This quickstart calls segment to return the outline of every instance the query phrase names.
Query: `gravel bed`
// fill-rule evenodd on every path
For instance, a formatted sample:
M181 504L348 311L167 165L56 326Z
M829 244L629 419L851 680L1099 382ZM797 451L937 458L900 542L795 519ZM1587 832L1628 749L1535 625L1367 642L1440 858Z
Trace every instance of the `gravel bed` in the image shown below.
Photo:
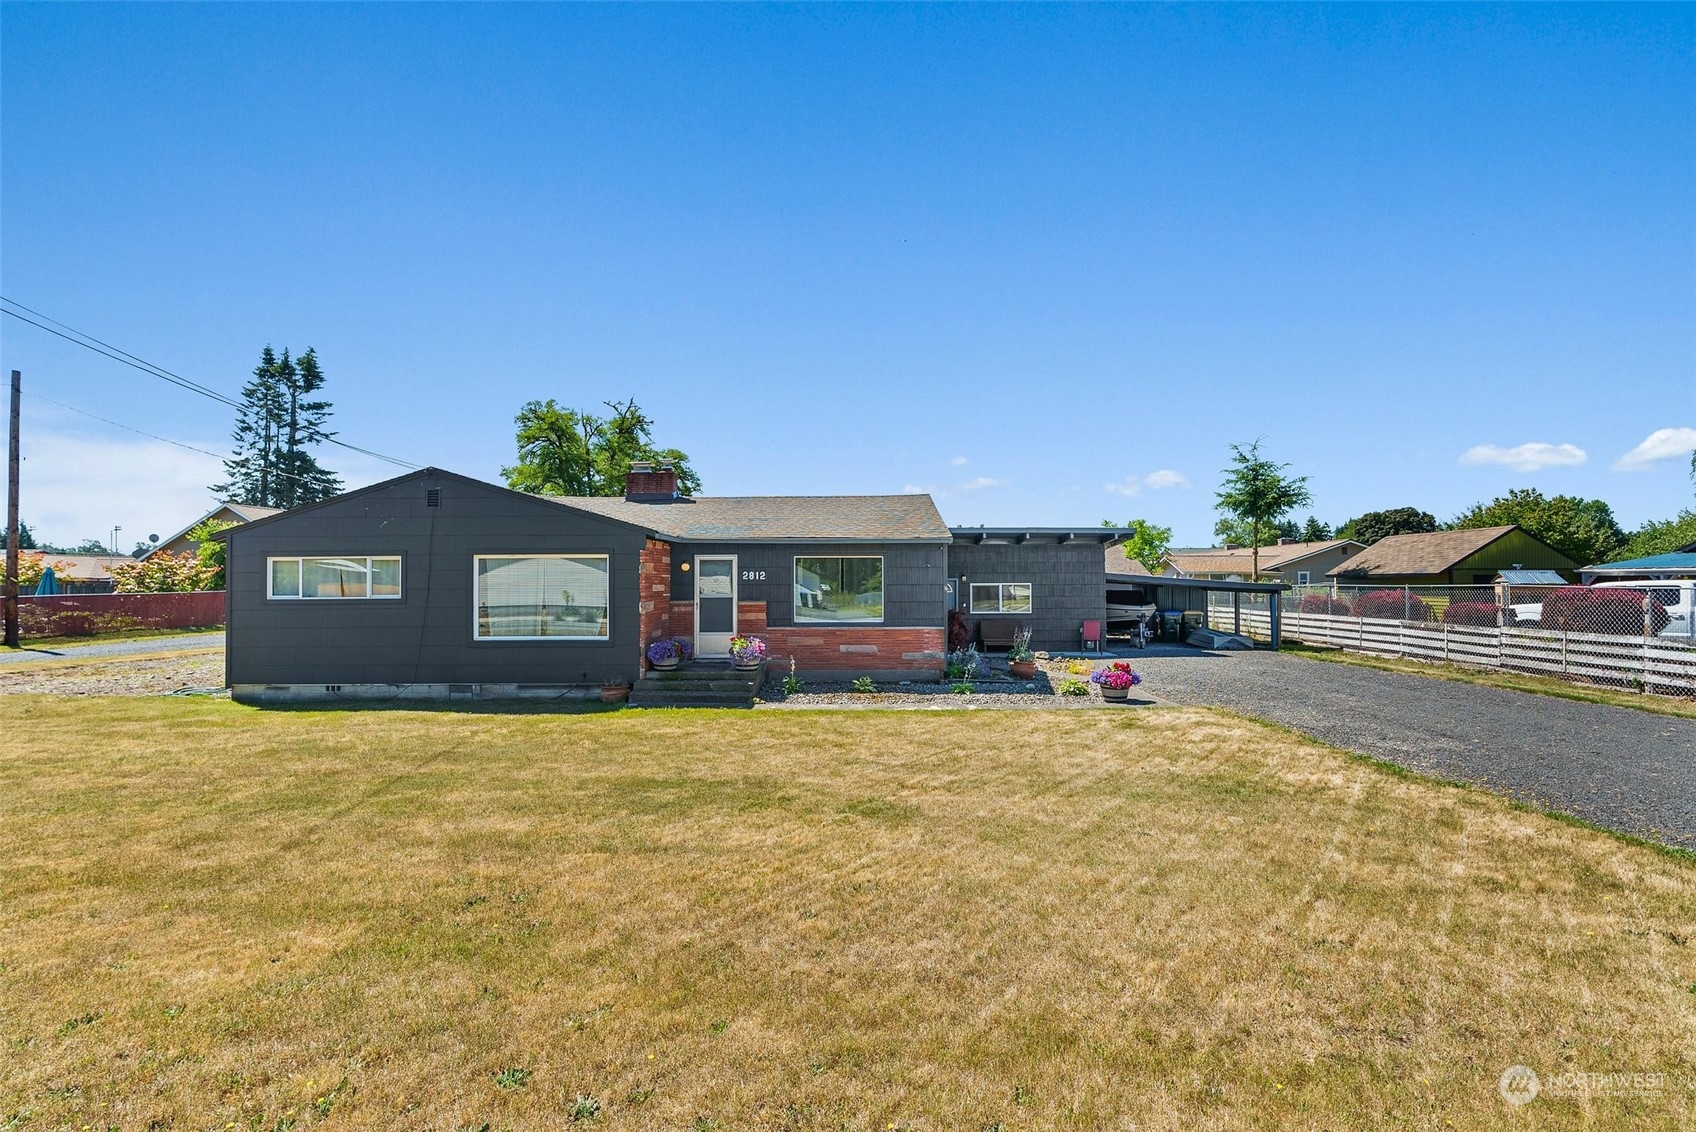
M75 696L190 694L224 694L224 657L222 648L144 657L110 656L11 666L0 660L0 694L43 694Z
M1151 657L1135 662L1149 694L1170 702L1220 707L1290 726L1328 743L1389 761L1429 776L1481 786L1542 808L1572 814L1605 827L1684 848L1696 849L1696 720L1509 690L1267 652L1191 653Z
M0 665L8 666L13 663L150 654L177 651L193 651L224 647L225 633L218 632L138 638L129 640L96 642L84 644L61 644L48 647L31 645L26 639L19 650L0 650Z
M809 681L802 693L784 694L781 674L770 675L761 691L758 707L791 709L820 708L866 708L940 710L983 709L1066 709L1129 706L1152 706L1156 701L1139 686L1130 700L1108 704L1094 685L1088 685L1088 695L1063 695L1057 690L1066 679L1088 680L1088 672L1069 672L1066 660L1039 658L1036 678L1025 682L1008 677L1004 660L990 658L992 676L971 681L973 690L968 694L953 691L953 682L917 682L877 683L875 692L856 692L848 681L833 682ZM1095 661L1091 668L1106 662Z

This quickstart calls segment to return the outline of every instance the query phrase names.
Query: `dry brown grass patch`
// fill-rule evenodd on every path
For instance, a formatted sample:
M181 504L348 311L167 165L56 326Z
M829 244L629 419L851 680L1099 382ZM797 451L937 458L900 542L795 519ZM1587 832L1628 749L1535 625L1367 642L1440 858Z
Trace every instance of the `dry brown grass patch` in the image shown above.
M627 713L592 715L259 711L221 702L10 698L0 703L9 756L0 769L1 1120L31 1111L29 1127L276 1127L559 1128L579 1094L596 1098L604 1128L901 1128L1460 1127L1689 1126L1696 1023L1696 869L1677 857L1514 809L1492 796L1401 778L1271 728L1202 710L968 713ZM1495 1094L1497 1075L1518 1061L1542 1071L1665 1072L1665 1088L1639 1098L1544 1098L1513 1112Z

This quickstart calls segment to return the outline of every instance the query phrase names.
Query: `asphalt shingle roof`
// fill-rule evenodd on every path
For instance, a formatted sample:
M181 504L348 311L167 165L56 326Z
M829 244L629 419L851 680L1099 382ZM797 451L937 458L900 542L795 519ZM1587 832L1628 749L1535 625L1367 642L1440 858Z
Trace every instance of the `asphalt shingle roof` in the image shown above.
M1175 550L1168 553L1167 560L1184 574L1227 573L1245 571L1251 567L1252 549L1244 547L1235 549L1212 548L1199 550ZM1319 554L1352 541L1347 539L1334 539L1322 541L1265 545L1259 549L1259 567L1262 571L1275 570L1300 559Z
M1512 525L1389 536L1375 543L1333 571L1332 576L1357 575L1430 575L1446 572L1456 563L1481 549L1513 529Z
M953 537L928 494L913 495L701 497L662 502L633 502L617 497L545 497L557 503L646 528L665 538L686 541L916 541L949 542Z

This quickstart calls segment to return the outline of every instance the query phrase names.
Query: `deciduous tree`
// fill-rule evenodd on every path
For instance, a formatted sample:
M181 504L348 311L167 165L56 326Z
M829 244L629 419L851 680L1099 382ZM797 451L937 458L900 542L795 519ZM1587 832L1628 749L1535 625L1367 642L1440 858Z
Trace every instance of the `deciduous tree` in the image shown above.
M1432 532L1438 530L1438 522L1432 514L1409 506L1385 510L1368 512L1343 524L1336 530L1336 538L1348 538L1369 545L1393 535Z
M1605 501L1562 495L1547 498L1536 488L1516 489L1487 503L1478 503L1449 523L1450 529L1469 529L1516 524L1582 566L1609 561L1626 543L1626 538Z
M1277 463L1260 455L1260 439L1246 446L1231 444L1232 466L1224 470L1224 480L1216 497L1219 510L1245 527L1251 549L1251 578L1258 578L1258 552L1263 540L1290 511L1311 504L1311 494L1306 485L1308 477L1291 477L1283 473L1290 465Z
M615 496L624 494L630 464L635 461L669 462L676 468L680 494L687 496L700 491L701 480L689 465L687 456L675 448L656 448L652 438L653 421L632 401L604 403L610 414L606 417L564 408L552 399L525 403L515 420L519 462L501 472L511 489L536 493L571 496Z

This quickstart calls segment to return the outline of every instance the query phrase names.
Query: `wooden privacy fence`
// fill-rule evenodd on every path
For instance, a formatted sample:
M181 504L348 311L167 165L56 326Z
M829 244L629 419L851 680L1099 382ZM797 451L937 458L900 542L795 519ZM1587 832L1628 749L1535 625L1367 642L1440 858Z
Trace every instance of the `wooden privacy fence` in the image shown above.
M1696 695L1696 643L1650 636L1583 633L1508 627L1484 627L1306 613L1285 607L1281 619L1283 636L1309 643L1371 653L1557 676L1663 694ZM1264 639L1270 636L1270 611L1246 606L1241 611L1241 632ZM1237 614L1227 606L1209 609L1210 627L1231 632Z
M225 594L222 590L182 593L79 594L19 597L20 636L24 638L83 636L134 628L192 628L222 625L225 617Z

